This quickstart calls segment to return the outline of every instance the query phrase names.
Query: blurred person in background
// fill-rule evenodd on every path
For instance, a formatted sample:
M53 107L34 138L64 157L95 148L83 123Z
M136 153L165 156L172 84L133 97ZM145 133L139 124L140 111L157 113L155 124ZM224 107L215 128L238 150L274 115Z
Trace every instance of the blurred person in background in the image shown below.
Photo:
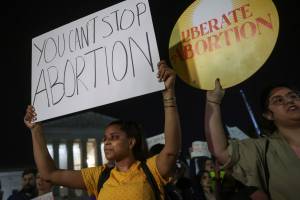
M22 187L20 191L13 193L10 197L9 195L8 200L28 200L33 198L37 196L36 184L35 180L36 174L36 169L30 168L26 169L25 169L22 174Z
M37 187L38 196L40 196L46 194L50 192L52 192L52 190L53 186L51 182L44 180L40 175L40 173L37 173L36 178L36 189Z

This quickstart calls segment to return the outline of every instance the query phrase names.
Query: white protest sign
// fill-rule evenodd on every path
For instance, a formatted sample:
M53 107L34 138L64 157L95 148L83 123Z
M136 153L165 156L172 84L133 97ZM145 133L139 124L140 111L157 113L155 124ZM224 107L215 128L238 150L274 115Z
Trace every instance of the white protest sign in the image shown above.
M210 158L211 157L211 153L209 152L207 142L198 141L194 141L193 143L192 141L192 145L191 158L198 157L200 157L205 156Z
M146 140L148 148L149 149L156 144L165 144L165 137L164 133L163 133L147 138Z
M235 126L231 127L226 125L226 127L229 133L230 138L232 139L236 139L240 140L247 139L250 137L248 136L241 130L237 127Z
M38 121L40 121L110 103L158 91L164 89L164 84L158 82L156 77L157 71L157 64L160 60L150 10L149 4L147 0L127 0L82 18L39 36L32 39L32 104L35 108L38 115Z
M52 192L47 193L45 194L32 199L33 200L54 200L54 197Z

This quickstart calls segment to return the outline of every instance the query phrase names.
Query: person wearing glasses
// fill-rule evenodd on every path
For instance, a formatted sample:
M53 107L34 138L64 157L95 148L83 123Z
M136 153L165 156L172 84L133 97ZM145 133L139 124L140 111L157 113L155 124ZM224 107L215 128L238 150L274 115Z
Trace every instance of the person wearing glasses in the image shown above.
M232 176L250 188L256 187L258 189L249 194L249 199L285 199L294 200L299 199L300 193L300 112L300 96L298 91L290 86L286 85L278 85L269 87L264 90L261 96L262 116L274 124L273 133L268 137L263 137L255 139L248 139L239 141L226 139L221 116L221 103L225 93L221 86L221 82L217 79L215 83L215 89L206 92L205 123L205 132L210 151L225 168L232 170Z

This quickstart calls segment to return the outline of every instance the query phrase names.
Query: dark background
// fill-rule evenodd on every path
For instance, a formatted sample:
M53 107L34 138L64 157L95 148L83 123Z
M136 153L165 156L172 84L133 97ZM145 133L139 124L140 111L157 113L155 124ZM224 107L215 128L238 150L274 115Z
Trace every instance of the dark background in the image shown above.
M7 2L7 6L1 6L2 10L1 46L1 83L2 115L1 142L0 169L22 168L33 164L32 146L30 133L23 124L23 118L26 107L30 103L31 85L31 39L39 35L119 2L114 0L80 1L53 1L23 1L17 2L13 1ZM248 133L253 133L254 129L239 91L243 89L256 117L259 118L260 114L258 102L258 97L262 88L269 84L284 81L292 82L299 87L300 83L299 74L299 38L300 30L299 13L294 1L275 0L274 2L278 10L280 21L280 31L278 40L274 50L264 66L250 78L240 84L228 89L222 106L224 123L232 126L236 126ZM96 108L90 110L118 118L135 120L143 124L147 135L149 136L163 132L163 112L161 92L151 94ZM180 114L183 137L183 152L186 152L192 141L197 139L204 140L203 132L204 98L205 91L195 89L185 84L178 77L176 85L177 100ZM168 44L172 29L181 14L193 1L189 0L164 1L150 0L151 11L161 58L168 60Z

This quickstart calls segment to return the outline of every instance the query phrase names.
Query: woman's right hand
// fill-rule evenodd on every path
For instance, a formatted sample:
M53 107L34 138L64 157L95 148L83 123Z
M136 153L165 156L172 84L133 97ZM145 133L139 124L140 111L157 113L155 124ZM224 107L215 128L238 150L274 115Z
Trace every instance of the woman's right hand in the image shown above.
M36 118L36 113L34 107L32 105L28 105L26 111L25 117L24 118L24 122L27 127L32 130L34 128L38 125L41 123L37 123L34 121L38 118Z
M215 89L213 90L208 90L206 95L207 101L212 103L221 104L221 102L225 94L225 90L222 87L219 79L216 79L215 82Z

